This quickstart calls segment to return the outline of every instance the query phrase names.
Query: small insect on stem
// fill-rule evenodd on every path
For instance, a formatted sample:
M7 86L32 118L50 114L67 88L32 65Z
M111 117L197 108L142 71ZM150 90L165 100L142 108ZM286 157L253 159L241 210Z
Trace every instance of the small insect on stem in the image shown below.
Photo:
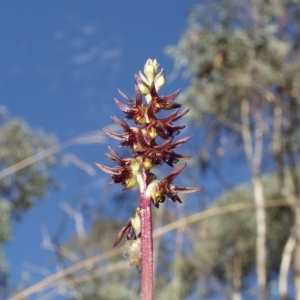
M130 265L132 266L136 266L140 274L141 270L139 267L141 263L142 254L141 251L141 238L136 238L138 239L131 240L127 240L125 245L125 249L123 255L124 257L128 259Z

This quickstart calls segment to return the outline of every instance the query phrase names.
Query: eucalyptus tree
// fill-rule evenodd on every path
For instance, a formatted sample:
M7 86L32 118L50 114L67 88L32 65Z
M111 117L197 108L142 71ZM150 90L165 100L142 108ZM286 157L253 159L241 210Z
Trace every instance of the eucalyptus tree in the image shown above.
M256 268L261 299L267 299L267 279L266 218L264 193L261 181L262 162L271 155L276 163L278 174L278 184L282 187L282 191L288 195L295 212L295 225L300 224L300 216L299 212L300 200L299 175L296 167L298 163L299 135L297 128L299 124L300 53L299 48L300 26L300 0L244 1L215 1L202 1L191 10L188 28L176 46L168 47L167 52L175 59L175 69L183 68L192 79L190 85L181 96L181 101L186 102L193 108L190 116L193 123L206 125L216 134L225 129L240 137L252 176L253 196L256 207ZM290 190L285 182L284 171L285 166L289 168L293 178L293 186ZM300 273L294 264L294 275L298 300L300 297ZM299 244L299 226L295 226L294 236ZM287 292L282 292L283 300Z
M58 188L59 184L52 174L51 169L59 163L55 156L51 155L36 163L32 164L0 180L0 239L1 259L0 266L1 278L0 282L4 287L7 283L8 267L5 259L2 253L2 245L11 238L11 226L13 220L18 220L25 213L29 211L33 208L35 200L40 199L45 197L49 189ZM3 107L0 107L0 170L3 171L8 169L21 161L55 145L57 139L51 135L46 135L43 131L30 128L25 122L17 118L9 118Z
M253 267L255 264L255 216L253 213L253 208L248 208L237 212L235 211L229 212L212 217L196 223L193 227L191 239L193 240L194 247L188 259L188 265L192 268L199 270L198 275L193 281L197 282L201 281L205 283L202 288L206 294L216 294L216 286L220 286L219 291L224 299L231 299L233 300L242 299L242 294L246 294L249 290L253 289L253 284L244 280L253 273ZM276 181L276 174L262 176L262 182L264 189L266 202L267 228L266 243L268 251L267 270L268 274L274 274L279 272L282 252L286 242L289 231L293 224L292 210L286 201L285 196L281 193L279 185L274 186L274 181ZM216 200L212 207L217 207L226 210L228 206L250 204L253 200L253 189L250 182L239 186L230 192L225 193ZM274 296L278 298L278 290ZM292 178L288 175L289 182Z

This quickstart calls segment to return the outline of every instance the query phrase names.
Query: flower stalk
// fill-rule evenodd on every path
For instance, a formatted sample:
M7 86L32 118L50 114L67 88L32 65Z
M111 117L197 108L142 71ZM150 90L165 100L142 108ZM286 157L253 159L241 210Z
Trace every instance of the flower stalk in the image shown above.
M140 200L139 204L140 208L141 228L141 242L142 240L141 249L142 254L141 267L142 265L141 274L141 300L152 300L154 291L153 282L153 248L152 225L151 197L147 196L146 189L146 185L144 185L144 189L140 191ZM143 170L143 176L146 183L148 180L148 172L145 170Z
M158 71L159 65L156 60L147 59L144 69L144 75L141 71L135 78L135 100L132 99L119 90L120 95L128 101L127 105L115 99L116 105L125 113L125 118L133 122L135 126L130 126L127 122L115 116L112 117L113 121L119 125L123 131L118 133L104 129L108 135L120 141L120 147L130 147L133 155L129 158L123 158L109 145L109 153L104 156L118 164L116 167L110 167L97 163L96 165L105 172L111 175L113 183L121 183L124 190L131 188L138 184L140 192L139 204L133 215L119 233L113 246L118 245L126 234L126 242L124 254L128 259L130 265L139 267L141 275L141 300L152 300L154 292L153 285L153 249L152 226L152 204L157 208L167 198L174 202L182 203L177 193L189 193L198 192L202 188L192 187L179 187L172 182L178 174L184 170L186 164L174 170L161 180L157 179L155 174L151 172L152 167L166 164L173 168L177 162L191 158L173 151L178 147L190 140L192 136L173 141L175 137L185 126L173 125L190 110L179 113L180 104L174 102L179 90L167 96L161 96L157 93L165 83L164 70ZM158 118L157 114L163 110L175 110L165 118ZM157 138L161 138L163 142L159 143ZM146 101L142 101L143 95Z

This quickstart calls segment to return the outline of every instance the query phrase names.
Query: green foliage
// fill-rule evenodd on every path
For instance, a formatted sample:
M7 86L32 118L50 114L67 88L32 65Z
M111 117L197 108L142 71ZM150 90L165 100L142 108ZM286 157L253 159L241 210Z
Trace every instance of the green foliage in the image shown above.
M0 243L1 243L8 240L10 236L10 221L11 207L11 203L6 200L2 199L0 199Z
M58 164L57 160L53 155L30 165L6 177L0 181L0 287L7 285L8 266L2 252L2 246L11 236L11 227L12 217L20 218L21 214L33 208L34 200L45 197L48 189L58 187L58 183L53 178L49 170ZM4 170L29 157L33 156L42 151L57 144L54 136L47 135L40 130L34 130L28 127L25 122L19 119L9 119L3 112L3 107L0 107L0 171ZM5 292L1 289L0 294Z
M10 222L11 208L11 203L6 200L0 198L0 287L6 287L8 282L8 278L9 270L8 265L4 256L3 250L2 249L2 245L10 238L11 234L11 226ZM3 292L5 291L0 288L0 297Z
M0 185L0 196L10 202L11 208L11 212L17 216L21 213L32 208L35 198L44 198L48 188L53 188L57 187L57 183L50 174L49 170L57 164L57 159L53 156L49 156L44 159L25 168L1 180ZM47 135L40 130L39 131L31 129L25 123L19 119L11 119L4 122L0 128L0 166L2 170L11 166L21 161L55 145L56 141L55 137Z
M89 282L85 287L85 292L83 289L81 292L84 297L83 299L88 300L96 300L100 299L107 300L132 300L139 299L139 296L129 291L129 288L124 285L120 285L120 283L113 283L107 282L106 284L102 285L95 284L95 282Z
M189 27L177 46L171 46L166 49L167 53L174 58L176 69L183 68L192 79L192 83L183 93L180 100L193 108L190 116L195 123L214 120L213 116L218 119L227 118L232 122L240 123L239 103L244 98L269 108L278 97L291 96L300 99L300 76L299 72L300 64L299 42L297 38L291 38L299 33L300 11L295 4L299 5L300 1L273 1L263 2L263 7L254 4L250 5L248 1L209 1L197 6L193 9L189 19Z
M207 219L199 223L194 227L193 246L193 251L186 259L185 267L186 271L185 274L189 274L191 285L189 290L193 289L193 284L200 280L207 282L206 287L207 292L211 291L209 283L213 280L217 279L229 289L234 289L234 280L243 278L252 271L255 264L255 244L256 234L255 215L252 208L241 211L228 213ZM269 275L273 272L278 272L280 264L283 249L293 225L294 219L292 209L288 206L271 207L267 209L267 240L268 258L267 262ZM253 190L250 183L240 186L234 190L220 197L212 207L221 207L236 203L253 203ZM273 183L277 180L275 174L270 175L266 175L262 180L265 190L266 201L283 200L284 198L280 193L279 186Z
M299 201L300 189L300 175L297 166L299 159L299 134L298 130L300 119L300 46L299 42L300 32L300 0L278 0L251 2L245 0L239 1L214 0L202 2L193 8L190 14L188 28L177 45L168 47L166 51L175 60L175 71L184 70L186 75L191 78L191 83L181 95L180 101L191 108L190 121L197 125L204 125L206 129L210 129L210 136L216 136L220 128L233 130L239 136L246 133L248 111L245 113L245 102L249 107L249 122L250 142L245 146L257 153L257 141L258 124L261 124L263 147L262 160L269 155L273 156L280 180L273 178L268 184L264 182L263 187L266 199L283 199L279 187L286 187ZM230 286L236 285L233 289L240 290L236 280L248 273L254 267L255 245L255 224L253 211L245 211L208 220L200 224L195 240L199 241L197 252L201 256L194 257L194 263L208 274L207 278L215 278ZM289 235L294 219L290 208L269 208L267 212L267 225L268 271L278 271L284 244ZM253 193L250 187L245 190L241 188L223 197L217 203L221 205L237 201L252 201ZM288 166L291 172L283 172ZM255 137L254 127L257 131Z
M180 299L186 299L192 290L200 298L207 299L214 293L212 281L217 279L228 293L233 290L233 279L238 275L242 279L253 270L255 263L255 241L256 237L255 216L253 212L253 208L208 218L194 224L189 224L189 229L184 235L184 247L181 259L180 276ZM75 286L76 291L85 299L136 299L138 294L139 275L136 269L129 266L128 262L120 254L86 270L79 271L68 278L71 286ZM77 261L111 250L113 238L124 222L114 220L110 218L103 218L93 224L90 232L84 237L75 236L63 247L75 255ZM267 237L268 259L268 273L278 272L282 251L294 221L293 212L289 206L267 207ZM172 286L169 281L174 275L174 246L170 247L170 241L174 241L174 237L167 236L161 237L158 262L155 278L155 298L160 299L166 299L167 295L172 295ZM246 183L220 197L212 207L221 207L237 203L253 203L253 191L250 183ZM265 188L266 201L283 200L275 174L263 176L262 181ZM163 221L167 223L177 220L172 212L168 211L163 214ZM110 265L113 271L101 275L101 271ZM124 261L124 267L113 269ZM291 176L286 175L289 185ZM85 276L87 280L81 281ZM190 247L186 247L189 243Z
M130 266L126 259L121 254L108 259L92 265L88 270L84 269L73 274L68 277L68 281L71 287L74 286L77 293L84 299L90 300L97 299L112 299L116 300L127 299L139 299L138 293L139 285L138 280L139 274L137 269ZM93 223L89 233L84 236L79 236L75 235L62 247L65 249L64 264L71 264L94 256L112 249L113 244L116 234L124 225L124 221L117 220L104 217ZM123 261L125 265L114 272L106 274L104 270L111 265L119 263Z

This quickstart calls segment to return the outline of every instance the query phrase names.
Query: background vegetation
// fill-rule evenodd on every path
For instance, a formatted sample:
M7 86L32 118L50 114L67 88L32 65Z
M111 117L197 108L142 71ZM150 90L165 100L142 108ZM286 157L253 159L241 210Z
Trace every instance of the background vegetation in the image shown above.
M168 203L154 213L155 235L155 287L156 299L300 299L300 170L299 166L300 66L300 0L243 1L233 0L200 1L190 11L187 28L177 45L166 47L166 52L174 61L174 76L187 76L188 86L180 95L179 103L191 109L188 115L189 129L198 137L190 150L194 155L191 163L194 167L186 176L185 181L199 182L204 177L215 176L222 187L222 195L205 204L201 196L181 205L178 209ZM11 286L9 282L9 270L2 254L0 263L0 279L2 296L15 300L37 295L43 299L50 299L60 294L70 299L138 299L139 287L139 273L122 257L123 247L110 250L116 234L123 227L126 217L121 211L132 212L135 206L129 201L136 193L122 194L106 186L101 193L113 196L109 206L102 206L97 218L91 218L92 212L85 212L83 202L77 201L64 205L65 218L60 221L57 234L51 239L45 234L43 245L54 253L51 259L59 266L56 273L33 285ZM62 147L54 137L30 128L22 120L9 118L2 108L0 135L0 248L11 236L11 222L17 220L51 189L60 187L52 171L70 158L84 172L92 172L89 167L75 157L57 154ZM60 237L68 218L74 219L75 232L69 240L63 241ZM20 168L14 168L19 162L50 149L42 159L34 160ZM249 171L248 182L238 186L239 178L245 171ZM79 139L79 143L93 143L96 135L89 135L89 140ZM93 220L87 232L83 224L86 219Z

